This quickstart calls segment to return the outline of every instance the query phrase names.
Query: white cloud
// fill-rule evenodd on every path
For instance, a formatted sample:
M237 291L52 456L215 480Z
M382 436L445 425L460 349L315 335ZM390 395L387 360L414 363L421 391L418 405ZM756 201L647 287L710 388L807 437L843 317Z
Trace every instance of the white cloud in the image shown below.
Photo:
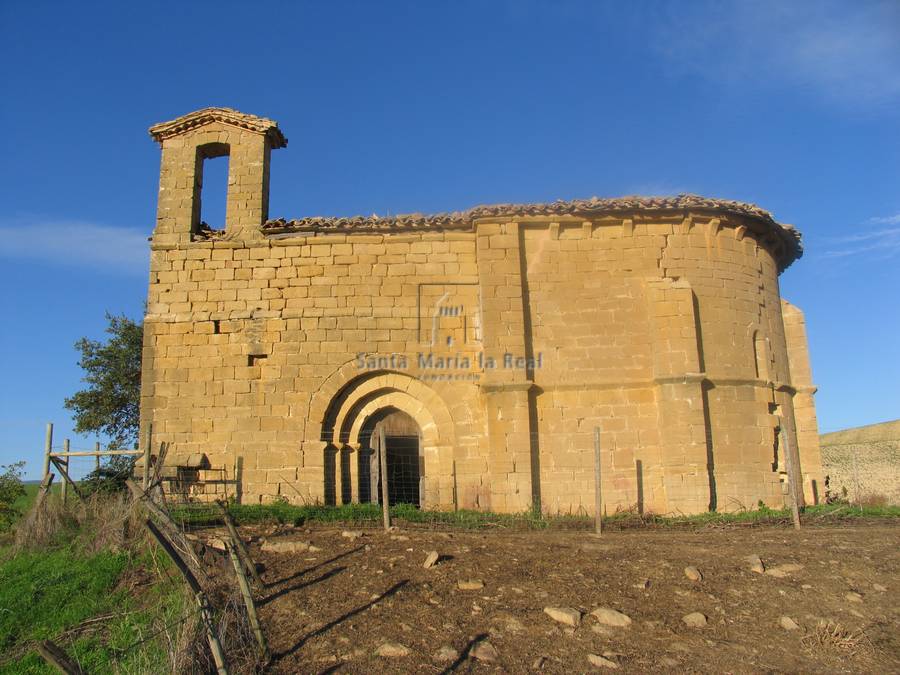
M841 258L847 258L865 255L867 259L886 259L900 254L900 227L890 227L871 230L865 230L843 236L827 238L834 247L821 253L821 257L830 259ZM878 224L900 225L900 214L894 216L870 218L867 222Z
M656 24L655 46L676 69L702 75L720 83L745 89L750 94L759 87L773 84L786 85L798 90L810 90L827 99L854 106L884 103L900 98L900 3L889 0L779 2L775 0L760 0L755 2L682 2L666 6Z
M126 228L76 221L71 221L48 218L28 217L0 221L0 258L40 260L63 265L102 269L109 272L142 275L147 274L149 263L149 250L148 233Z

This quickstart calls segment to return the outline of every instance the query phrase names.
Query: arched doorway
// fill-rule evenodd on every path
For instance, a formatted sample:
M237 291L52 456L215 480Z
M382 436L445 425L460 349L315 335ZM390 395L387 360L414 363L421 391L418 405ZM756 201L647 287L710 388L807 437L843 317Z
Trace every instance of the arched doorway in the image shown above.
M388 504L409 504L419 507L422 503L424 472L424 457L422 453L421 432L417 422L408 414L395 408L388 406L371 415L364 424L359 436L361 445L358 457L359 498L361 502L381 502L382 497L381 486L380 459L381 443L386 454Z

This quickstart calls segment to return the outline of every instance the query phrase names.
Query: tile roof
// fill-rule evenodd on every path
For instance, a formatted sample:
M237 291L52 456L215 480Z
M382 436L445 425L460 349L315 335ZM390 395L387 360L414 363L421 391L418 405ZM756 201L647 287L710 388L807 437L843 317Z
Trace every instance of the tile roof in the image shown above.
M500 217L557 216L590 216L636 212L715 212L745 216L760 223L762 235L771 234L784 245L787 254L782 263L784 268L802 255L801 234L791 225L778 223L769 212L753 204L730 200L708 198L690 194L680 194L676 196L653 197L631 196L612 198L598 198L526 204L502 204L478 206L468 210L428 215L419 213L382 217L377 216L325 217L318 216L289 220L279 218L267 221L261 228L268 234L299 232L356 231L384 231L438 229L459 229L471 227L475 220Z

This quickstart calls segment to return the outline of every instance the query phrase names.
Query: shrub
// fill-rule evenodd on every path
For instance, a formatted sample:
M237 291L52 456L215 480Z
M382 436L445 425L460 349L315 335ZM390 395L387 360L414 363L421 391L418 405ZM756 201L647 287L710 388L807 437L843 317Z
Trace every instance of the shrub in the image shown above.
M0 532L8 529L16 519L21 516L21 512L15 507L15 502L26 494L21 478L24 461L8 465L0 466L0 504Z

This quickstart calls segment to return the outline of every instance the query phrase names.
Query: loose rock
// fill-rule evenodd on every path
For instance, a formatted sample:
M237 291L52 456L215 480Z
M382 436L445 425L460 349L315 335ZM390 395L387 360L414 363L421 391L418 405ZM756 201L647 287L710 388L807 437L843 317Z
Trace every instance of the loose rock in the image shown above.
M479 590L484 588L484 583L480 580L459 580L458 583L458 589L467 591L474 590Z
M859 593L853 592L847 592L844 596L848 602L859 603L863 603L863 597Z
M357 539L363 536L363 532L358 530L345 530L341 532L341 536L348 539L353 540Z
M592 611L591 615L595 617L599 623L607 626L620 627L627 627L631 625L632 619L627 615L611 608L601 607Z
M499 654L495 647L488 641L484 641L473 646L469 653L471 657L481 661L490 662L495 661L499 658Z
M694 566L688 566L684 568L684 573L686 577L692 581L697 582L702 581L703 577L702 573Z
M707 617L703 614L699 612L694 612L684 616L682 620L687 626L699 628L707 625L708 621Z
M800 629L799 623L798 625L795 620L787 616L782 616L779 621L780 626L786 630L791 631Z
M876 591L881 592L885 592L887 591L887 587L877 583L873 583L873 589Z
M389 658L396 658L408 656L410 652L409 648L401 644L397 643L386 642L377 648L375 654L382 657Z
M779 565L765 570L765 574L778 578L784 578L804 568L803 564L789 563Z
M759 556L754 554L747 557L746 559L750 566L750 571L758 574L762 574L766 572L765 566L763 562Z
M429 569L435 566L439 559L439 555L437 551L430 551L427 555L423 565L424 569Z
M434 655L434 660L441 662L452 662L457 660L459 656L458 651L448 646L442 646Z
M601 668L615 669L619 668L618 664L611 660L599 655L592 654L588 654L587 659L593 666Z
M265 540L260 547L263 552L284 553L290 553L301 552L310 550L311 542L298 540L285 539Z
M544 612L554 620L558 622L572 627L576 627L580 624L581 618L581 612L573 608L565 607L545 607Z

